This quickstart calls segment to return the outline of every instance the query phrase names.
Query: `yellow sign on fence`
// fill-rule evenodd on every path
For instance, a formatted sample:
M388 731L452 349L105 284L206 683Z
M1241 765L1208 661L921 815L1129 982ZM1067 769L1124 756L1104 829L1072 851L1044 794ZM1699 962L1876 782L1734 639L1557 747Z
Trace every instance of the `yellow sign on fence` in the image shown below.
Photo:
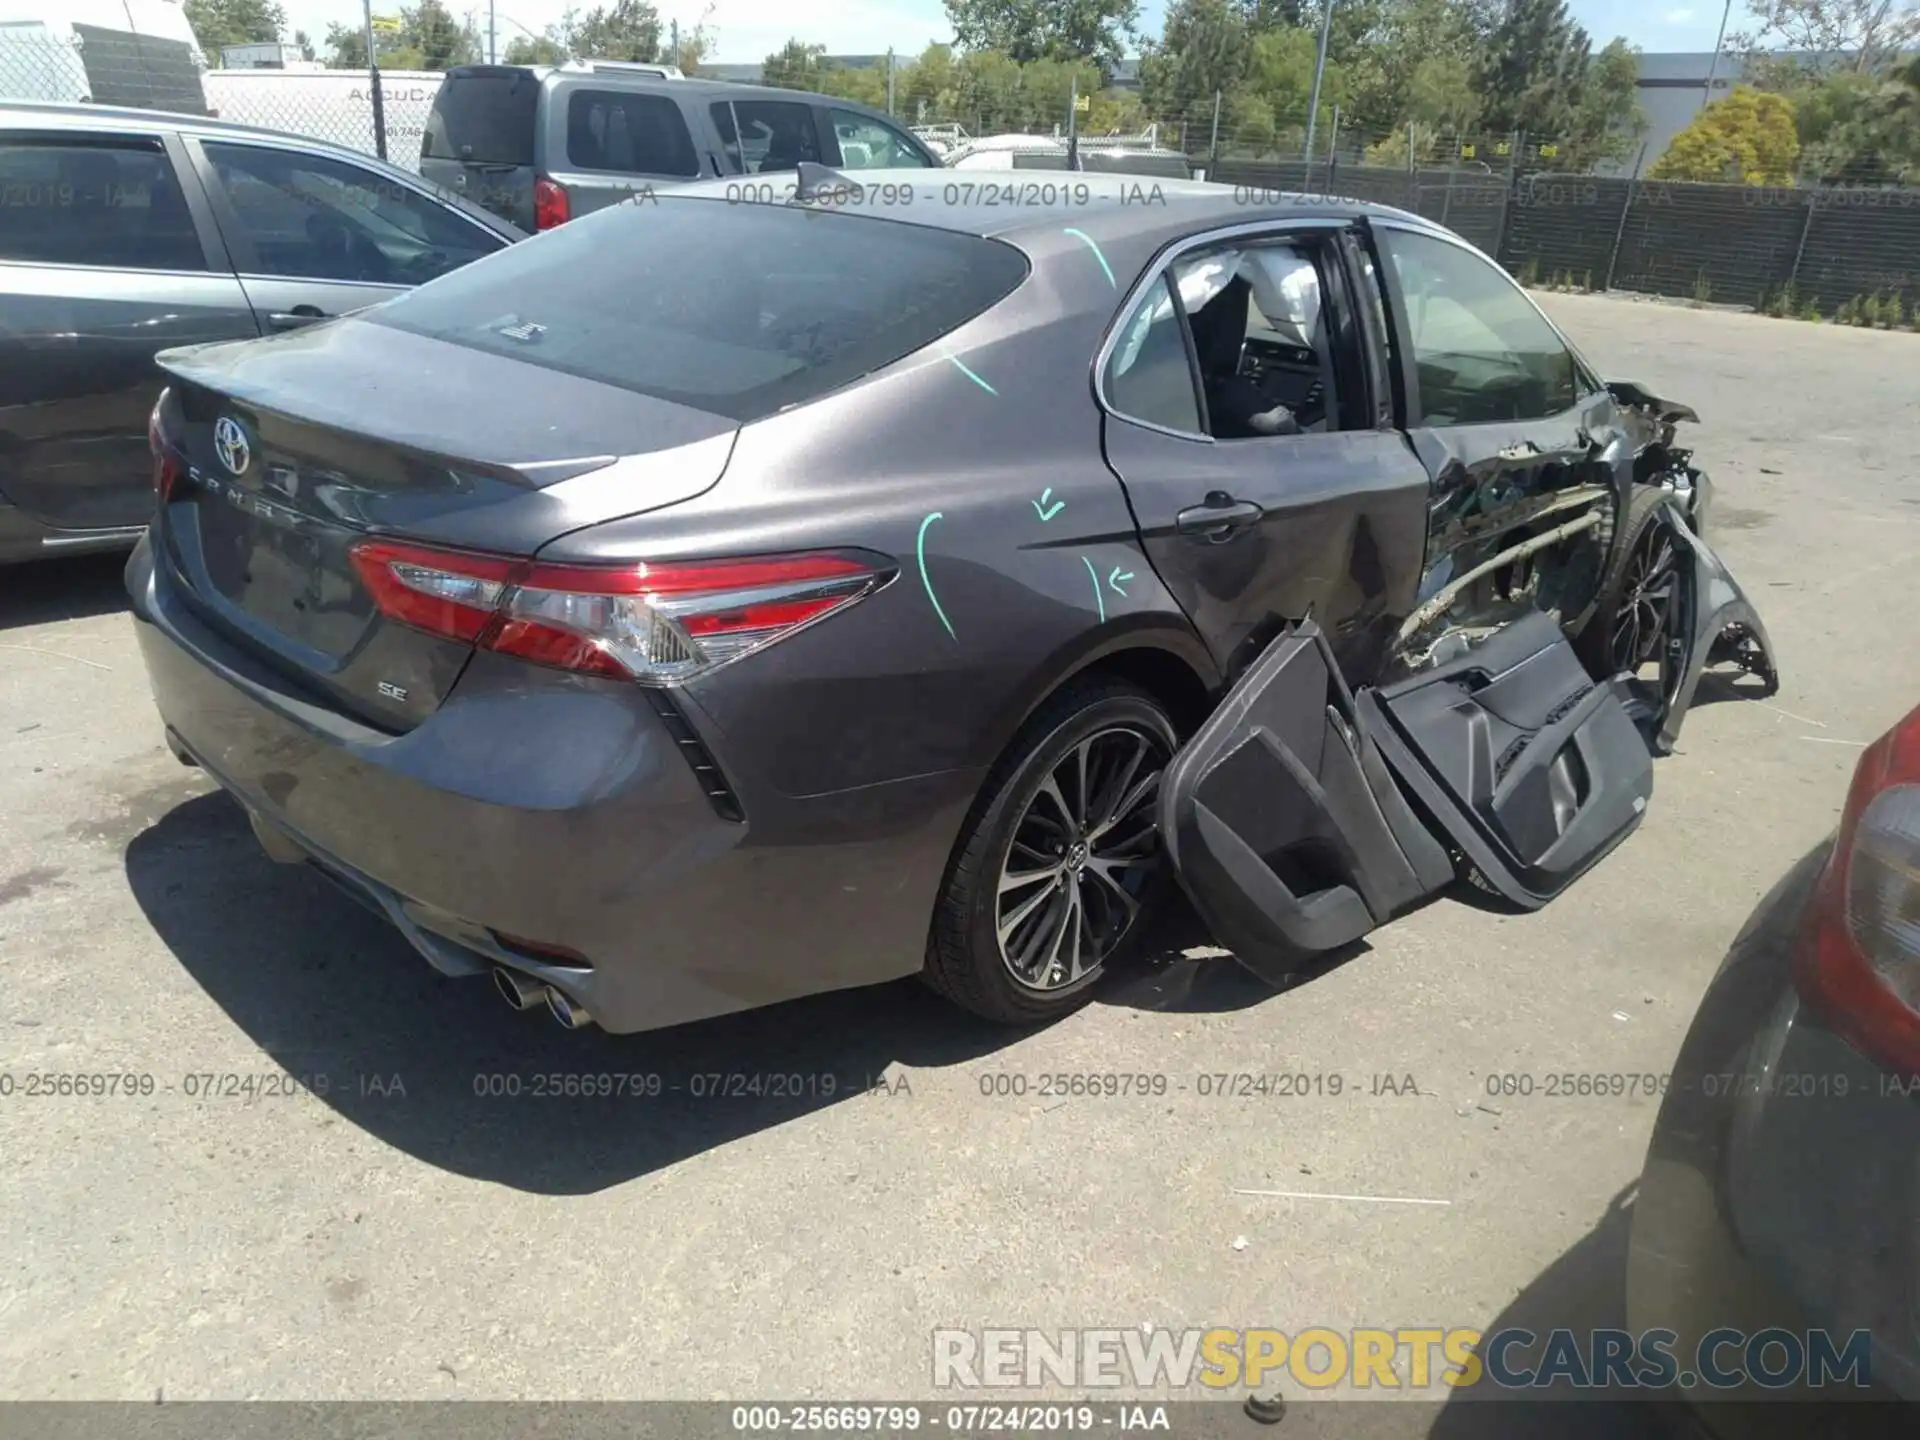
M383 32L398 33L402 28L402 22L401 17L375 14L371 16L370 24L374 30Z
M1089 113L1091 106L1091 95L1077 95L1074 101L1074 110L1078 113Z

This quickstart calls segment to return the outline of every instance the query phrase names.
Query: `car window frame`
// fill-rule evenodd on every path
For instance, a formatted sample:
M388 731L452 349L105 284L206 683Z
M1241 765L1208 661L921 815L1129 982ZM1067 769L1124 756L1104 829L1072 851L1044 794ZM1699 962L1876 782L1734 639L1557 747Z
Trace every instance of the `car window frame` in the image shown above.
M99 265L88 262L21 259L0 255L0 265L118 274L161 275L179 277L233 277L234 271L224 236L210 205L195 160L176 129L144 126L80 127L24 123L0 128L0 145L127 148L150 150L157 144L161 155L170 164L202 252L203 269L180 269L175 267Z
M496 243L490 255L515 243L515 237L496 225L478 220L457 198L442 193L437 186L403 172L366 163L366 159L334 153L331 149L288 143L275 137L263 138L240 132L229 134L207 132L182 137L208 201L213 218L225 240L232 272L242 278L355 288L407 289L412 287L350 279L283 274L264 268L252 237L220 181L214 161L204 147L211 144L275 151L309 160L319 160L364 171L384 184L411 191L422 200L440 207Z
M821 107L824 126L832 141L833 164L844 167L845 161L834 116L841 115L892 132L897 138L896 148L904 149L919 160L918 167L882 166L858 167L863 169L908 168L940 168L908 130L884 117L872 114L848 102L838 104L828 103Z
M1194 416L1203 436L1210 424L1204 389L1200 382L1198 359L1185 308L1171 275L1163 269L1139 293L1137 300L1121 315L1116 335L1123 342L1133 319L1144 305L1158 302L1159 295L1164 294L1170 301L1172 319L1185 356ZM1127 423L1168 435L1185 438L1193 434L1118 408L1108 399L1109 412ZM1103 394L1109 381L1109 370L1117 352L1117 346L1097 361L1096 389Z
M1106 375L1113 351L1123 339L1125 324L1154 283L1192 253L1234 244L1291 243L1301 236L1335 236L1354 227L1353 217L1325 216L1286 221L1263 219L1230 223L1187 234L1158 252L1128 289L1105 328L1093 362L1092 377L1095 400L1105 416L1176 438L1212 445L1229 445L1321 439L1354 431L1334 430L1285 435L1220 438L1210 434L1182 431L1129 415L1113 403L1106 391ZM1170 285L1187 352L1191 379L1199 399L1199 417L1202 427L1211 427L1193 339L1177 284Z
M750 170L746 168L746 154L739 133L739 107L745 105L790 105L805 112L818 158L800 163L835 164L828 156L838 156L837 139L826 116L826 107L796 92L775 89L770 94L732 95L707 103L704 116L719 143L719 158L730 174L747 175L797 175L797 167L773 171ZM728 113L728 127L721 127L719 113L722 109ZM735 138L731 148L727 141L728 129L733 131Z
M1546 423L1584 410L1606 388L1596 368L1535 300L1503 266L1459 236L1433 226L1368 216L1362 227L1393 342L1393 367L1401 427L1409 431L1421 428L1440 430L1499 424L1526 425ZM1379 230L1409 233L1449 244L1482 263L1514 289L1562 345L1573 362L1574 394L1569 406L1542 416L1507 421L1451 420L1435 422L1426 418L1406 299L1398 272L1378 235Z

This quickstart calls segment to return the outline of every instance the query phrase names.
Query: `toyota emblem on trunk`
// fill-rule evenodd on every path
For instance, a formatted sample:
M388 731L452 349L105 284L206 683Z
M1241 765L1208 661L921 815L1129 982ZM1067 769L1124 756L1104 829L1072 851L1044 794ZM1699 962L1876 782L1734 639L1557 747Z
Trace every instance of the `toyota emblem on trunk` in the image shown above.
M236 477L244 473L250 464L250 446L244 430L238 421L224 415L217 422L214 429L214 445L217 456L224 467Z

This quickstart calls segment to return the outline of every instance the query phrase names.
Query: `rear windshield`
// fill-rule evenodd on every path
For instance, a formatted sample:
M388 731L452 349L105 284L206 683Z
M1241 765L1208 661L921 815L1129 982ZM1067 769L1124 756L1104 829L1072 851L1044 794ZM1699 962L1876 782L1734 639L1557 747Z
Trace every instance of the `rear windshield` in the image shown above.
M543 366L732 418L743 423L824 394L927 345L1003 299L1028 273L1024 254L1000 242L943 229L816 209L670 196L605 209L497 253L363 313L364 320Z
M422 140L422 157L530 167L534 165L535 121L540 85L537 74L527 69L501 67L450 71L438 89Z

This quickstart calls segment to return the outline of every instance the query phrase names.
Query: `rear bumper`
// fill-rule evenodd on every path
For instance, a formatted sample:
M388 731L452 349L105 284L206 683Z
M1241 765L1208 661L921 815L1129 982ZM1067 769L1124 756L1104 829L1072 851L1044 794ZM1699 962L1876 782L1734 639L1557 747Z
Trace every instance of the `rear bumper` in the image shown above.
M1712 1434L1720 1435L1877 1434L1895 1410L1859 1402L1889 1402L1908 1411L1920 1394L1920 1103L1900 1093L1885 1073L1832 1034L1800 1005L1789 972L1806 901L1825 856L1824 848L1801 861L1761 904L1740 934L1703 1000L1672 1073L1634 1206L1627 1278L1628 1329L1674 1331L1673 1353L1684 1361L1718 1328L1753 1334L1776 1326L1801 1338L1824 1330L1838 1351L1858 1329L1870 1334L1870 1385L1693 1387L1684 1392ZM1717 1357L1724 1371L1741 1369L1742 1345L1729 1342Z
M142 542L126 570L136 630L170 747L191 757L247 808L276 859L307 858L388 917L446 974L479 973L502 960L559 988L611 1031L647 1030L919 970L940 876L976 777L948 774L793 801L721 758L747 819L723 820L654 705L635 687L530 668L488 653L477 654L448 700L423 723L399 737L373 730L311 701L197 619ZM586 965L551 963L503 936L578 953ZM681 699L694 729L711 728Z

